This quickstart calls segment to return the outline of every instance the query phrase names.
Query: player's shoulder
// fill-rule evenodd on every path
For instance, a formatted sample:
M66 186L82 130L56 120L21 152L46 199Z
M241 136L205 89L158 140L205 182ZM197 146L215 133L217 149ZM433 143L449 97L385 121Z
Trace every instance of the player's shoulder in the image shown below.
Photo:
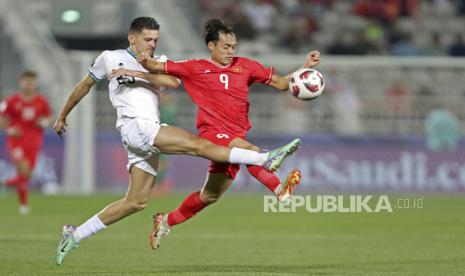
M129 54L127 50L125 49L119 49L115 50L106 50L101 53L101 56L107 57L124 56L128 55Z
M118 62L132 60L135 58L135 55L130 52L126 49L120 49L116 50L106 50L102 52L101 53L96 59L94 63L91 65L93 66L98 63L98 66L116 66L115 63Z
M21 100L21 97L19 92L16 92L12 94L5 98L5 101L10 103L12 102L16 102Z
M16 92L8 96L1 101L0 102L2 102L5 108L7 107L5 106L15 106L15 105L24 101L21 96L19 92Z
M99 56L100 57L106 59L118 58L125 57L129 57L131 54L125 49L118 49L116 50L106 50L101 52Z
M237 65L245 65L243 66L252 65L261 64L260 62L254 59L249 58L245 57L243 57L237 56L239 57L235 57L235 61L234 64Z
M42 102L48 103L48 99L44 94L40 93L38 93L36 97L36 100Z
M237 56L233 58L235 59L236 63L245 63L256 62L256 61L250 58L240 56Z
M234 59L236 62L247 62L251 61L251 59L246 57L240 56L235 56Z
M199 70L204 68L208 62L204 63L203 60L199 59L187 59L185 60L181 60L171 61L172 63L182 67L189 68L189 70L194 70L198 69Z

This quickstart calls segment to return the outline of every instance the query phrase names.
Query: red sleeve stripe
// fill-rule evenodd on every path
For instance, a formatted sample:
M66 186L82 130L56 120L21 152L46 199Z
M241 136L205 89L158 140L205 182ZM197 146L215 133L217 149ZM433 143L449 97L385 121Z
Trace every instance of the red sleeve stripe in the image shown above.
M165 74L166 73L168 73L168 68L167 70L168 62L169 61L166 61L164 67Z
M271 67L270 73L268 78L266 82L264 83L268 85L271 81L272 79L272 77L274 73L274 67Z

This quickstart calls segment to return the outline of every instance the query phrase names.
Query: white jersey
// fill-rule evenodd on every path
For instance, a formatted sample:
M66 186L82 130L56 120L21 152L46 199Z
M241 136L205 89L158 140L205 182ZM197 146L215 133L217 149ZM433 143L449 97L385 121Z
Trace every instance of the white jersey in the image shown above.
M119 128L122 124L122 118L133 118L138 117L155 121L160 123L160 116L158 107L159 101L159 94L164 88L155 86L146 80L140 78L126 77L117 77L110 80L108 88L109 90L109 96L113 106L117 111L117 118L116 127ZM123 68L140 71L149 72L136 60L136 56L129 48L124 50L105 51L100 54L89 69L90 76L97 81L105 79L110 75L113 69ZM164 63L168 58L163 55L161 56L156 56L153 58Z

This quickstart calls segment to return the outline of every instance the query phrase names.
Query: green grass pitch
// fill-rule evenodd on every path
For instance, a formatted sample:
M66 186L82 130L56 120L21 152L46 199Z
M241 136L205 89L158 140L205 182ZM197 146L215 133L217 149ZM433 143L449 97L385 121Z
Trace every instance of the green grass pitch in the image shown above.
M465 197L456 196L424 197L422 209L394 209L394 213L308 213L304 210L294 213L263 213L263 197L259 195L249 195L229 193L218 203L209 207L195 218L177 227L163 240L160 251L154 252L148 247L148 235L151 228L151 215L153 211L173 209L185 195L178 194L159 199L153 199L147 209L111 226L80 244L79 248L68 255L60 267L55 266L54 257L62 224L79 224L118 197L101 195L86 197L47 197L33 195L31 199L32 213L26 217L17 215L16 197L0 198L0 275L455 275L463 275L465 271Z

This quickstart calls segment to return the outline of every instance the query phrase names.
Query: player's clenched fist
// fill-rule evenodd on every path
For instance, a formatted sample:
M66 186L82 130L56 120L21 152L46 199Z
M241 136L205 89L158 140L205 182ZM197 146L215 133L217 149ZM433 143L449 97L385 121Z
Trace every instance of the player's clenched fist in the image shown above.
M306 61L304 66L308 68L312 68L316 66L320 63L320 52L315 50L316 51L311 51L311 52L307 54Z
M149 54L145 52L143 52L137 56L137 61L143 65L145 67L146 67L148 62L151 58Z

